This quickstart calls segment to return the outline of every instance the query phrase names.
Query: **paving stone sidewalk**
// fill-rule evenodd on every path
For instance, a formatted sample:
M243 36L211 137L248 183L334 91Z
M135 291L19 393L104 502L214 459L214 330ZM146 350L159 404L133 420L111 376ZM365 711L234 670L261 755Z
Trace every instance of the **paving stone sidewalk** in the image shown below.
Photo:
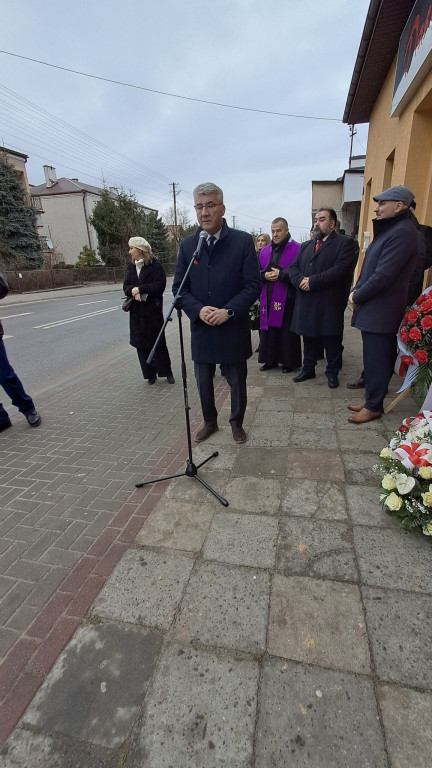
M432 749L431 707L432 703L432 558L429 538L405 533L377 504L376 456L403 417L417 410L407 396L383 419L358 427L348 424L346 405L353 399L345 385L361 371L360 334L347 327L345 339L345 362L339 390L329 390L320 362L317 379L297 385L279 371L259 372L255 354L249 365L248 441L244 446L232 443L224 381L217 377L221 429L193 452L196 464L218 450L199 474L230 502L226 509L194 479L185 477L131 492L130 479L184 468L186 453L180 390L161 385L140 410L140 430L134 429L142 384L120 364L85 384L61 391L45 405L51 416L40 445L33 434L14 432L13 455L6 473L13 492L5 507L17 516L11 528L22 535L11 543L16 553L1 578L17 580L24 601L34 610L30 624L24 607L13 624L18 606L4 624L5 701L0 714L4 732L14 729L0 753L0 766L11 768L181 767L280 768L430 768ZM28 599L52 571L59 578L48 604ZM39 562L29 557L41 536L56 533ZM62 531L58 522L29 541L42 520L69 522ZM79 545L57 546L72 525ZM68 430L62 417L66 400L72 412ZM192 415L197 413L196 394L192 395ZM49 569L32 571L28 563Z

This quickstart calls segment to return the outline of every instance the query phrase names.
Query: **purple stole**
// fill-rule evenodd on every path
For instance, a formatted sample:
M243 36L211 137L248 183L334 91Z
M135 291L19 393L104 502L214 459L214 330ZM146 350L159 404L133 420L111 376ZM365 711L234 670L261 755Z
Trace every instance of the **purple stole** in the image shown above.
M288 286L277 281L272 283L273 289L271 299L271 303L269 313L267 310L267 289L268 281L265 281L261 291L260 302L260 326L261 330L268 330L268 327L281 328L286 301ZM280 260L279 268L284 269L291 265L295 258L300 248L300 244L291 239L285 247ZM265 270L271 259L272 246L269 244L262 249L259 257L261 270Z

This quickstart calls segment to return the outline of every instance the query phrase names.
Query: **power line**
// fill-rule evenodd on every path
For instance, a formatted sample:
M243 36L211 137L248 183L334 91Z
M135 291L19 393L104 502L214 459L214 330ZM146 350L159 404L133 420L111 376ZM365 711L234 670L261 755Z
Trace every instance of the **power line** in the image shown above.
M340 118L336 118L317 116L294 114L241 106L221 103L177 94L167 92L142 86L124 82L101 76L95 75L39 60L0 49L0 53L63 71L98 80L130 88L166 96L173 98L216 106L231 109L285 117L312 120L332 121L340 123L342 122Z

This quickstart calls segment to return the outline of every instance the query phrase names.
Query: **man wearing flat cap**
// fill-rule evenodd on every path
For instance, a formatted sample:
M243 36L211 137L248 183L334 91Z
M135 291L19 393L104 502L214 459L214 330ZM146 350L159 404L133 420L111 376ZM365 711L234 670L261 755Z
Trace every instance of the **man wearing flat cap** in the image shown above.
M397 352L396 335L406 307L410 280L416 267L418 248L417 232L410 209L414 200L413 192L405 186L399 185L387 189L373 198L377 204L374 210L376 217L373 221L374 238L366 253L359 278L350 295L353 311L352 325L362 332L365 391L365 397L361 403L348 405L348 409L353 412L348 421L356 425L380 418L383 411L383 403L393 371Z

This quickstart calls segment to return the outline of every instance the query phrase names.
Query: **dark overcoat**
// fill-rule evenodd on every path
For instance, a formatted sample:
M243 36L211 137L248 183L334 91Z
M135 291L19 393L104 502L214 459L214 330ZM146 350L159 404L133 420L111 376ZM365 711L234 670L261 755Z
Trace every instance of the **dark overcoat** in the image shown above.
M302 244L295 260L288 270L290 279L296 289L295 305L291 330L300 335L307 336L317 336L338 335L343 333L343 320L353 275L358 256L354 241L351 237L332 232L315 254L316 240L310 240ZM304 291L298 288L303 277L309 277L309 291Z
M351 324L362 331L373 333L389 334L396 333L406 309L410 279L416 267L418 250L418 233L409 212L405 210L395 216L373 221L374 238L367 250L359 278L354 288L354 301L355 307Z
M125 295L131 297L133 287L138 287L142 297L147 294L147 299L141 302L134 300L129 314L130 318L130 343L133 347L147 349L151 349L164 322L163 313L163 295L166 285L166 274L160 262L154 256L152 262L142 267L138 278L135 264L130 263L127 267L123 288Z
M182 291L182 307L190 319L192 358L195 362L210 363L234 363L244 361L252 355L251 336L248 310L261 293L261 284L259 267L252 237L247 233L229 228L224 220L220 237L215 243L211 253L205 243L202 249L200 259L192 267ZM198 243L199 231L187 238L181 243L173 283L173 293L176 294ZM199 317L199 312L203 306L232 309L234 313L225 323L217 326L208 326Z

